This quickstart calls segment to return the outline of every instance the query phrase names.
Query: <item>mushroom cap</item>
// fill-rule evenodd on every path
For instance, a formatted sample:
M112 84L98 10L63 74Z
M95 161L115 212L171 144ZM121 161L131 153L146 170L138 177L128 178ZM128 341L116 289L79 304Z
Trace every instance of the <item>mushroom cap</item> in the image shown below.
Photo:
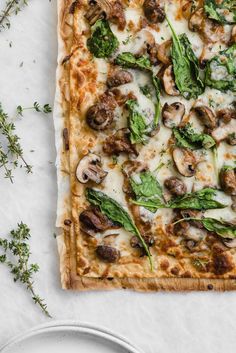
M173 149L172 155L175 165L177 169L180 174L186 177L192 177L196 172L197 161L195 156L191 150L184 148L177 147Z
M222 239L223 244L227 247L230 248L236 248L236 239Z
M101 157L96 155L97 154L89 153L80 160L77 167L76 172L76 176L79 182L84 184L91 180L99 184L101 183L108 173L102 170L101 166L100 168L101 162Z
M160 62L166 65L170 65L171 64L170 51L171 46L172 42L172 40L167 40L158 46L157 53L157 57Z
M164 89L167 94L173 96L179 96L180 94L176 87L173 72L173 67L174 66L170 65L168 67L163 70L162 78L161 78Z
M172 128L179 125L180 124L185 113L185 105L179 102L175 102L171 104L170 105L167 103L166 102L162 110L163 124L168 128Z
M217 120L216 116L210 108L206 106L202 105L203 106L196 106L194 109L194 110L201 121L207 128L213 129L215 128L217 124Z

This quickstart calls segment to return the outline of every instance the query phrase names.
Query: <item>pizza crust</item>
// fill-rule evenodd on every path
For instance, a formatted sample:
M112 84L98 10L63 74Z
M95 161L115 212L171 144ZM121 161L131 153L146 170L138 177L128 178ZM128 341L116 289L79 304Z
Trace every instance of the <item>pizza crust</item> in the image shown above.
M64 152L63 143L62 132L64 128L73 131L81 129L81 122L74 116L73 105L71 102L76 97L70 96L70 86L73 85L74 75L70 76L69 64L62 65L62 60L71 54L71 48L73 57L73 38L79 34L73 32L73 17L69 12L74 1L72 0L58 0L58 36L59 48L57 78L57 86L54 113L54 120L56 132L56 141L58 157L57 161L58 181L58 197L57 220L56 224L58 228L57 242L60 259L60 268L62 288L82 291L93 290L130 289L144 292L159 291L163 290L170 291L186 291L197 290L201 291L212 290L223 291L236 289L236 279L224 279L182 278L180 277L172 278L95 278L84 276L79 276L77 263L81 240L78 222L78 210L83 208L84 202L82 186L75 182L75 172L74 167L78 159L77 151L75 150ZM96 142L95 134L84 127L84 143L83 140L83 135L77 136L83 154L89 149L89 145L85 143L89 139L93 146ZM64 223L65 218L72 220L72 224L68 227ZM77 1L77 3L84 3L84 1Z

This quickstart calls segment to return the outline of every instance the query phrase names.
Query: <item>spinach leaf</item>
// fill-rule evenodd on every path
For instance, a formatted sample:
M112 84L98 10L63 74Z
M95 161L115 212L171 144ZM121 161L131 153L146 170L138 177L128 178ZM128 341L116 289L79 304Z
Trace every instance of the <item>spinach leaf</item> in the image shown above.
M160 79L156 76L153 73L152 75L152 82L155 90L156 96L156 101L157 99L155 106L155 114L153 122L153 128L155 129L158 125L160 119L161 113L161 103L160 98L161 86Z
M204 218L186 217L174 223L175 224L182 221L195 220L201 222L205 228L209 231L214 232L220 236L227 239L232 239L236 238L236 224L231 223L221 219L220 220L213 218L208 217Z
M188 148L194 150L203 148L205 149L209 149L215 146L215 141L210 135L202 133L196 133L193 129L190 123L181 128L180 127L175 128L175 126L172 130L177 142L178 147L183 147Z
M111 56L112 54L117 48L119 44L118 40L111 30L109 24L110 23L106 20L98 20L92 27L92 33L91 37L87 40L87 44L88 48L93 55L98 58L107 58Z
M146 171L139 174L140 182L138 182L133 178L130 179L130 184L133 192L135 196L135 200L133 200L137 205L140 201L144 206L144 203L149 204L151 203L153 206L149 207L149 206L145 207L152 212L156 212L159 207L158 206L158 205L162 206L164 201L163 202L162 193L162 188L158 181L157 181L155 177L150 171Z
M138 105L137 101L131 99L126 102L126 106L127 106L129 110L128 125L131 133L130 136L130 140L132 144L139 143L145 143L147 140L147 134L146 136L147 129L147 125L145 119L140 113L138 110Z
M150 99L151 97L151 90L150 86L146 84L147 85L141 86L139 87L141 92L148 98Z
M205 228L209 231L215 232L216 233L220 236L224 238L228 238L231 239L236 238L236 225L222 220L218 220L213 218L204 218L202 221L203 224Z
M168 202L168 208L189 209L203 210L212 209L223 208L228 206L226 205L221 203L215 199L216 194L217 190L210 188L206 188L192 193L187 193L183 196L179 196L173 199Z
M138 237L148 257L151 266L151 270L153 269L153 265L151 255L147 245L144 240L138 229L130 216L124 208L116 201L108 196L103 192L88 188L86 191L86 197L89 202L94 205L98 207L101 211L105 215L114 222L122 226L127 231L132 233Z
M116 64L122 66L126 68L138 69L145 70L152 70L150 61L146 56L142 56L137 58L131 53L129 52L125 52L120 54L116 57L115 62Z
M210 87L223 91L229 90L235 92L236 92L236 44L233 44L231 47L221 52L210 60L207 64L206 68L205 77L205 84Z
M160 81L158 77L154 75L151 64L150 60L145 56L142 56L138 58L135 57L132 53L128 52L125 52L118 55L115 61L116 64L124 67L129 68L144 70L148 70L151 74L152 83L154 87L156 93L156 97L157 101L155 105L155 115L153 121L153 128L154 130L157 126L160 118L161 113L161 109L160 96L161 86Z
M204 4L204 8L205 12L208 17L209 18L214 20L222 24L231 24L236 23L236 1L234 0L224 0L220 2L215 0L205 0Z
M167 21L172 32L172 40L173 42L171 50L171 54L176 85L181 94L187 99L196 98L203 93L204 89L204 85L200 77L200 72L198 62L198 60L193 51L190 43L185 33L183 35L177 36L168 18L167 17Z

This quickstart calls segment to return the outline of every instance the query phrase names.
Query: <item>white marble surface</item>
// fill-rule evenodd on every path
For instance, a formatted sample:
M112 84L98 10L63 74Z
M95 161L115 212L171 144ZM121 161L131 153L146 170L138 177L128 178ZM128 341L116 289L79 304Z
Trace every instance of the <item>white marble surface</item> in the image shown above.
M54 319L75 319L105 326L125 336L142 348L147 353L201 353L235 352L236 340L236 293L207 293L173 294L168 293L144 294L123 291L91 293L75 293L62 291L60 287L56 242L53 236L54 230L57 191L56 187L54 135L52 116L43 116L39 114L27 112L23 118L16 121L17 133L21 136L26 158L34 166L32 175L25 175L23 171L17 172L14 185L0 177L0 234L4 236L22 220L32 228L32 260L40 264L41 270L36 277L36 285L40 293L46 300ZM36 100L41 103L53 103L57 49L56 36L56 0L32 0L27 8L20 14L12 19L12 26L10 30L0 34L0 100L9 113L14 114L18 103L28 107ZM31 301L30 297L19 284L14 284L6 268L0 266L0 346L11 337L48 320ZM6 1L0 0L0 7ZM8 45L12 41L12 48Z

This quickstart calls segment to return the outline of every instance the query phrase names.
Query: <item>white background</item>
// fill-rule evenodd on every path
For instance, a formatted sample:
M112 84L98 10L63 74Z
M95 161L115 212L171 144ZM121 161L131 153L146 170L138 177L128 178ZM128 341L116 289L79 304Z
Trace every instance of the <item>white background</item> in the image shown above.
M56 186L54 132L52 115L44 116L38 113L26 112L23 118L16 120L17 133L22 139L22 143L27 161L34 166L32 175L27 175L21 170L15 173L15 181L13 185L1 175L0 184L0 235L5 237L21 220L30 226L32 235L31 245L32 251L32 260L40 264L41 270L36 277L36 286L39 292L46 300L49 310L55 319L74 319L102 325L125 336L142 348L147 353L176 353L180 352L201 353L236 352L236 293L191 293L175 294L169 293L143 294L123 291L83 293L63 292L60 287L59 267L56 242L53 235L56 212L56 203L57 193ZM16 105L30 106L35 101L52 104L54 98L57 49L56 27L57 23L56 0L31 0L29 6L16 17L12 17L12 25L9 31L0 33L0 100L10 115L14 117ZM32 302L30 296L20 284L14 284L8 270L4 266L0 266L0 345L4 343L11 337L48 320ZM0 0L1 7L6 0ZM12 48L8 45L12 41Z

